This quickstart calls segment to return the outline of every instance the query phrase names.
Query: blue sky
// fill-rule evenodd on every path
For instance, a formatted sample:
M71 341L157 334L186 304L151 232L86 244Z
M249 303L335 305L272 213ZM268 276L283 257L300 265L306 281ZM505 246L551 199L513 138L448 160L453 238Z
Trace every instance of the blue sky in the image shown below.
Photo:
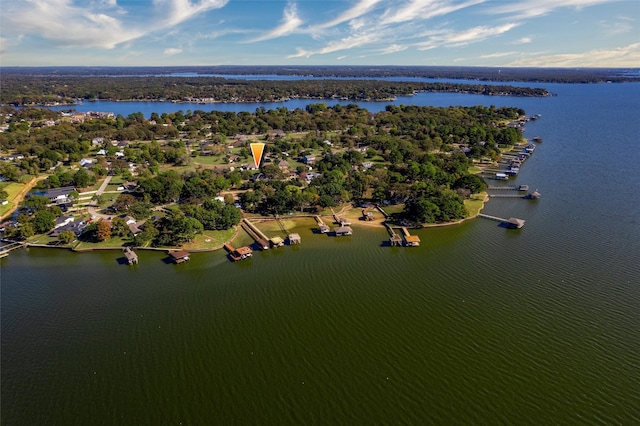
M640 67L640 0L325 0L270 1L261 0L0 0L0 66L84 65L89 66L202 65L431 65L573 67Z

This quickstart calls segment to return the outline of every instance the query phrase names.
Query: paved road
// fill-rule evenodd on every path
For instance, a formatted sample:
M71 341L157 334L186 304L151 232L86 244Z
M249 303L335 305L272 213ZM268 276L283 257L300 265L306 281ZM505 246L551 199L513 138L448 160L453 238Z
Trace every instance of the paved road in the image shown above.
M98 206L91 204L87 206L88 213L93 217L100 218L107 218L111 215L102 214L98 212ZM102 195L112 178L112 176L107 176L104 181L94 195L98 196Z

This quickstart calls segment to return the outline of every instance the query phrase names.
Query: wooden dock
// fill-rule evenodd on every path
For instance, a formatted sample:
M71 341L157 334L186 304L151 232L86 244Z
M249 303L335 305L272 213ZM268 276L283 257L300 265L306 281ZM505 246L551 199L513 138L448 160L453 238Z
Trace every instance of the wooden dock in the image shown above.
M320 233L325 234L329 232L330 230L329 226L326 225L323 221L320 216L315 216L315 219L318 224Z
M8 245L0 247L0 258L2 258L8 256L9 252L20 248L25 246L27 244L23 242L11 242Z
M404 237L406 246L411 247L415 247L420 245L420 239L418 236L412 235L414 236L411 235L406 227L401 227Z
M394 230L388 223L384 222L383 224L387 229L390 235L390 237L389 241L391 246L401 246L402 244L402 239Z
M123 248L123 252L128 264L130 265L137 264L138 262L138 257L136 253L129 247Z
M387 218L388 220L389 216L378 203L374 206L382 213L386 220Z
M497 221L509 228L514 229L519 229L523 227L525 223L525 220L517 218L512 217L508 219L498 217L480 213L478 217L487 219Z
M252 251L249 247L245 246L236 249L230 243L224 243L224 247L229 253L230 258L234 261L237 261L252 257Z
M261 250L266 250L270 248L269 240L264 233L263 233L254 225L249 221L247 219L243 219L241 225L244 230L256 241Z

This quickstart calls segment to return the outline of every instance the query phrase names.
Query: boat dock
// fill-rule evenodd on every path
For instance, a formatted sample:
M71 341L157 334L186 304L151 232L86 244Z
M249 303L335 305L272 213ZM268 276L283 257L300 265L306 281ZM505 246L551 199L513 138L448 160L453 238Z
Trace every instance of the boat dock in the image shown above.
M391 246L401 246L402 244L402 239L394 230L390 225L385 222L384 223L384 224L388 231L390 235L390 237L389 241Z
M237 261L252 257L252 251L249 247L245 246L236 249L228 243L224 243L224 247L229 253L230 258L234 261Z
M263 233L254 225L247 219L243 219L241 225L244 230L254 239L261 250L266 250L270 248L269 240L265 234Z
M530 186L526 185L520 185L518 186L490 186L486 189L491 190L509 190L524 191L528 191Z
M496 221L500 222L502 224L508 228L513 229L519 229L523 227L525 223L525 220L517 218L512 217L508 219L498 217L480 213L478 217Z
M10 244L0 247L0 258L2 258L8 256L9 252L13 251L14 250L25 246L25 243L21 242L10 242Z
M411 247L415 247L420 245L420 239L419 237L415 235L411 235L406 227L401 227L404 237L406 246Z
M329 232L330 230L329 226L326 225L323 221L319 215L315 216L315 219L318 224L319 228L318 228L320 233L323 234L325 234Z
M137 264L138 262L138 257L136 253L129 247L123 248L123 252L128 264L130 265Z

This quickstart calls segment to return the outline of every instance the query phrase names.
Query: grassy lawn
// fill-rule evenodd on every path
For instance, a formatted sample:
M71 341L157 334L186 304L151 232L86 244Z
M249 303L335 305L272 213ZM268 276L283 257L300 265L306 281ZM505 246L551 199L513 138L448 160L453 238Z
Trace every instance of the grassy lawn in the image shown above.
M14 200L16 197L25 186L24 184L20 183L0 183L0 189L6 191L8 195L7 198L8 204L4 205L0 205L0 216L4 215L7 212L15 205Z
M221 231L204 231L202 235L197 235L194 241L183 246L184 250L197 250L210 249L218 247L231 239L236 231L234 227L230 229Z
M100 248L102 249L107 248L111 248L118 249L123 247L125 243L131 242L130 240L125 238L117 237L113 237L101 242L80 242L76 248L80 250L85 249L93 249Z
M482 168L481 168L477 166L471 166L468 171L469 171L470 174L478 174L482 172L483 171Z
M222 165L226 164L224 160L224 156L200 156L192 158L192 162L195 164L206 165Z
M465 200L464 203L468 216L474 216L478 214L484 205L483 201L487 195L487 192L482 192L478 194L473 194L469 200Z

